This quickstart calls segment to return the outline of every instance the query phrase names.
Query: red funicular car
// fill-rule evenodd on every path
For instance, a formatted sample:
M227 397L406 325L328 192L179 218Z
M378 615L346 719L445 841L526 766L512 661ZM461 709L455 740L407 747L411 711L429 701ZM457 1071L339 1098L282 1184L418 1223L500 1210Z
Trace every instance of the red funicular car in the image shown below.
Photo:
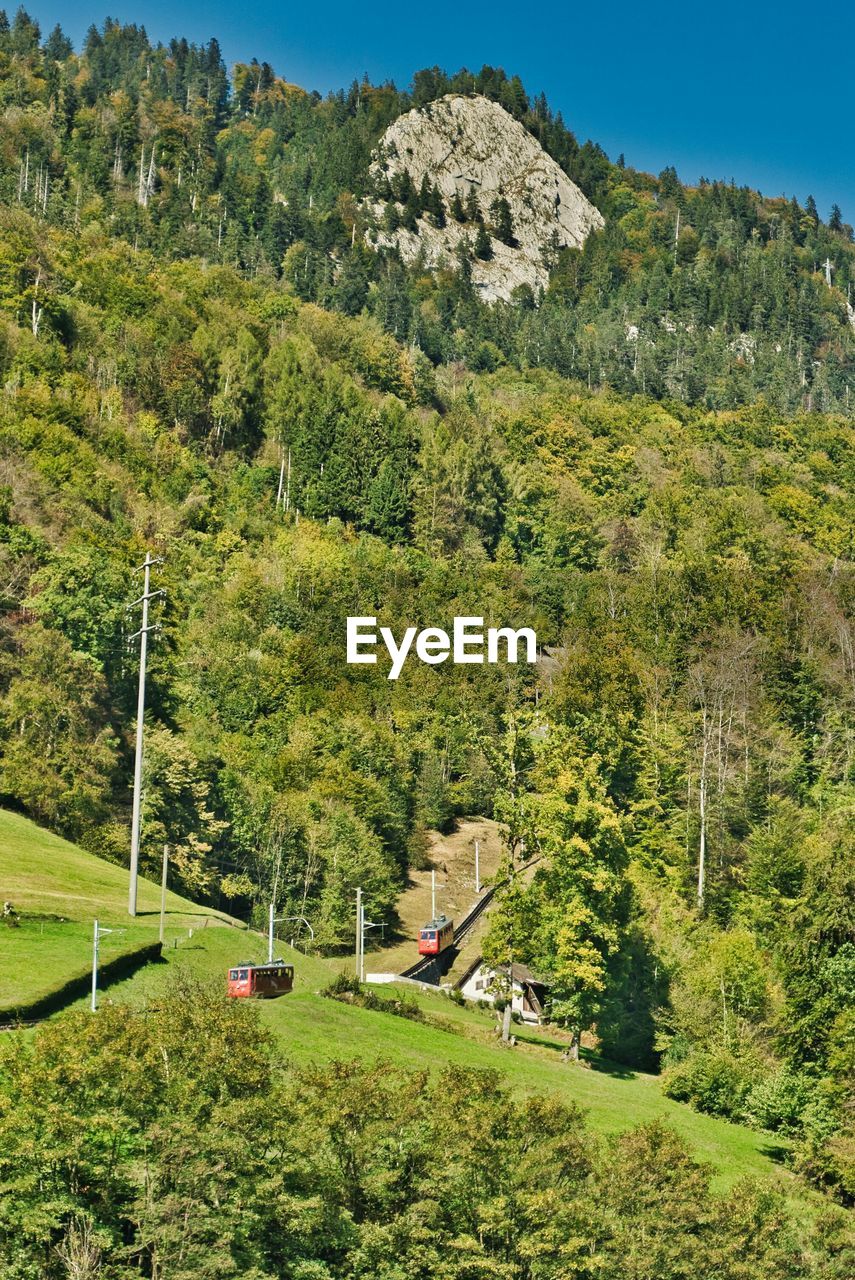
M419 945L419 953L423 955L433 955L438 954L454 943L454 922L443 914L430 921L420 930Z
M294 967L279 959L262 965L244 962L228 970L228 996L235 997L273 998L291 991L293 987Z

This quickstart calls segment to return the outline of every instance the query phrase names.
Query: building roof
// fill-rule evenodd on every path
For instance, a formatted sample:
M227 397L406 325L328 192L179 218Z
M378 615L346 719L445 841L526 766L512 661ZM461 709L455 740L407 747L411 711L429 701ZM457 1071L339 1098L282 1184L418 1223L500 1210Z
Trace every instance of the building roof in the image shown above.
M547 984L542 980L536 977L526 965L514 963L511 967L511 971L513 980L523 983L529 983L538 986L545 987Z
M536 977L527 966L519 963L513 963L511 967L512 980L522 985L527 984L546 988L547 984L542 980ZM492 974L496 971L494 967L485 965L483 956L478 955L469 966L458 981L457 986L462 987L482 967L487 968Z

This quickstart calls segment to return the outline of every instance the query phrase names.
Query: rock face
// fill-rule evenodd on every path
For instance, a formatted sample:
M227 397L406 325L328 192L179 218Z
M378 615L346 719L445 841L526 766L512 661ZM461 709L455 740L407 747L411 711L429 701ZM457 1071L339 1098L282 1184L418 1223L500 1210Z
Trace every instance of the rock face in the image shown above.
M478 227L471 221L462 223L454 218L450 209L456 196L471 209L473 195L488 232L496 226L491 211L497 198L503 197L510 207L513 245L491 236L492 259L473 261L472 281L484 301L510 300L515 287L528 284L534 291L548 283L547 255L560 247L581 247L589 233L604 226L602 215L525 128L499 105L482 96L449 95L421 108L408 112L391 125L382 138L370 173L376 186L407 171L416 189L425 177L443 195L447 224L440 228L430 214L419 215L415 230L398 227L390 231L383 201L369 202L377 227L367 233L369 242L381 248L397 245L405 262L413 262L422 254L426 267L455 266L458 245L465 236L472 245Z

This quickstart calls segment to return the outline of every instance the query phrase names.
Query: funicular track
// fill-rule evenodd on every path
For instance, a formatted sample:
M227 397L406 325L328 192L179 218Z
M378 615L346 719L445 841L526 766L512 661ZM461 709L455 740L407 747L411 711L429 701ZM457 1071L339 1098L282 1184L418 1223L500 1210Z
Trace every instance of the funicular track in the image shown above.
M508 880L504 880L485 890L454 931L453 944L438 956L428 956L420 958L416 963L401 973L400 977L424 981L433 985L438 985L440 977L447 971L460 949L460 945L464 942L478 920L490 904L497 890L505 885ZM540 855L515 870L513 875L526 871L540 861Z
M447 949L444 955L450 957L456 954L460 946L491 901L496 891L497 885L486 890L469 911L454 931L453 945ZM428 974L436 972L444 956L425 956L405 971L399 976L430 982L434 980Z

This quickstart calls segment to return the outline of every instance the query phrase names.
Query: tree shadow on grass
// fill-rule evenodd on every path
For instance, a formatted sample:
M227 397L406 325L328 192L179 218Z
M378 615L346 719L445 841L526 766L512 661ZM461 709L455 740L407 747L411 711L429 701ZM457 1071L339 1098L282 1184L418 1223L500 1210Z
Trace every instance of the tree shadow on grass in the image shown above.
M606 1058L600 1058L583 1050L582 1055L589 1064L590 1068L597 1073L605 1074L613 1078L627 1080L633 1080L637 1078L638 1073L628 1066Z
M615 1078L631 1080L637 1078L637 1073L627 1066L608 1059L602 1058L583 1048L580 1055L583 1067ZM527 1035L520 1037L521 1043L533 1045L563 1054L569 1050L569 1041L553 1039L546 1036L535 1036ZM568 1065L577 1065L568 1059Z
M760 1148L760 1153L775 1163L781 1165L785 1165L789 1164L793 1152L790 1147L780 1142L771 1141L763 1144Z

